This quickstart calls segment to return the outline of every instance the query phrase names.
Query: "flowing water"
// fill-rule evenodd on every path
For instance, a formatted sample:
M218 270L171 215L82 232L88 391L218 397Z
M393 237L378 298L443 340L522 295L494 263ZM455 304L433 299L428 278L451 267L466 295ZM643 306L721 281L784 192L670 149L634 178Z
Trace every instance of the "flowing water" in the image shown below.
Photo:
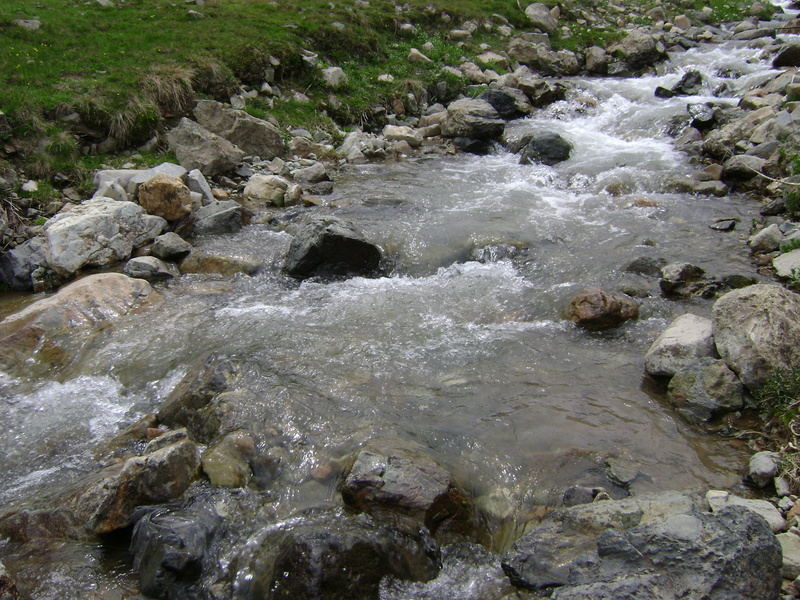
M749 48L724 44L675 55L659 76L630 79L573 79L569 98L508 126L515 136L531 129L558 132L574 144L573 157L555 167L518 165L518 157L500 150L488 157L460 155L349 167L338 176L330 205L315 210L351 220L384 249L393 266L390 276L375 279L353 278L332 283L291 281L279 272L291 236L264 225L247 226L239 234L205 238L198 245L210 251L259 257L267 266L256 277L188 275L161 289L167 302L143 314L127 317L84 348L71 365L54 379L0 377L0 417L6 430L0 441L0 472L5 473L0 502L8 504L57 487L95 466L91 448L126 424L156 408L194 360L211 351L246 359L255 410L281 434L289 467L273 491L278 515L337 499L335 484L318 484L307 477L312 469L330 458L343 456L378 434L393 434L421 441L477 496L501 492L523 515L529 506L556 502L565 488L576 481L591 481L607 457L617 457L640 472L632 487L637 491L731 486L739 479L746 451L735 443L688 425L664 403L663 392L643 377L643 353L674 316L687 312L709 315L711 300L668 301L656 294L641 299L641 318L609 333L586 333L560 316L571 296L589 284L614 289L631 278L622 268L640 255L695 263L714 275L756 275L741 238L758 208L746 197L710 198L671 192L670 179L694 172L687 157L672 147L667 131L674 116L685 114L686 103L709 101L720 82L745 90L766 73ZM689 67L701 70L707 79L702 97L654 98L656 85L671 87ZM742 219L735 233L716 233L707 226L720 216Z

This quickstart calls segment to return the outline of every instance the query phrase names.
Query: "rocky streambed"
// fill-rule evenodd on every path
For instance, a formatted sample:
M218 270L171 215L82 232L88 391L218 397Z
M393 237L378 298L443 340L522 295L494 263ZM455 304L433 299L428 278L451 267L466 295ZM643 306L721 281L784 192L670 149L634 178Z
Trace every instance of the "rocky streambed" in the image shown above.
M205 150L227 152L231 162L196 151L150 172L99 172L96 198L54 218L40 236L4 260L5 276L42 288L61 283L82 269L114 263L155 238L148 255L128 260L124 272L90 275L19 311L14 298L0 327L3 345L0 408L7 432L0 441L2 562L0 586L34 598L623 598L778 598L783 577L796 577L791 531L794 503L785 489L780 510L741 484L750 452L742 442L721 435L749 400L741 384L754 387L769 367L797 367L797 298L759 270L746 243L760 207L751 196L768 184L752 172L768 167L767 145L792 123L790 80L754 48L773 43L769 26L753 24L688 31L698 39L644 76L536 78L520 70L514 91L431 109L419 123L390 125L381 136L353 133L339 151L347 160L338 171L313 160L277 161L268 154L273 139L261 129L261 159L240 163L246 152L201 132ZM234 139L253 123L234 109L206 103L172 133L176 147L206 125ZM781 221L749 242L767 261L794 228ZM204 176L236 167L244 181L232 199L211 188ZM751 470L754 484L772 487L776 457L763 456ZM571 64L564 54L525 56L533 41L515 42L519 62ZM397 162L362 162L383 156L391 145L411 157ZM665 54L654 42L655 54L629 52L628 68ZM442 154L440 133L474 153ZM578 326L563 318L572 298L597 285L570 312ZM720 159L704 171L691 159L700 153ZM694 386L714 377L731 385ZM676 374L683 387L656 379ZM553 93L537 106L543 88Z

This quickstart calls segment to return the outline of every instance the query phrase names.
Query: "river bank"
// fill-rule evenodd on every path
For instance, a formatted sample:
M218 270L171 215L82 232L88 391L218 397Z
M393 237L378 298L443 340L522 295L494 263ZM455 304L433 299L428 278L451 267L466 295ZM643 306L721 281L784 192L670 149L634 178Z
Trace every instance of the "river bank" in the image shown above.
M10 437L5 468L15 480L2 496L17 505L2 517L5 562L25 594L60 597L137 597L140 591L158 597L258 598L269 597L504 598L697 595L719 588L722 597L777 598L794 532L783 533L784 553L772 533L789 527L794 503L788 489L778 508L712 490L721 487L749 496L739 483L748 449L718 442L692 425L720 412L692 390L665 395L641 374L666 375L658 359L644 360L644 352L668 323L685 312L699 313L689 339L653 355L680 360L674 372L715 351L755 390L763 357L742 352L754 341L735 339L739 331L766 331L770 366L794 366L793 317L776 319L793 302L791 293L767 305L778 286L739 284L770 281L768 271L759 274L739 236L707 226L743 227L756 213L750 190L765 190L748 171L718 162L706 179L663 175L692 168L661 131L677 112L690 68L710 60L690 97L710 101L720 79L750 92L748 114L725 113L739 95L719 96L712 132L682 128L699 115L683 113L678 127L690 152L756 149L778 133L790 81L747 59L752 50L735 45L673 65L662 75L633 79L549 78L515 69L518 88L429 110L439 123L399 121L378 135L355 133L340 152L356 164L373 151L406 154L404 162L356 165L300 157L246 161L240 173L207 186L208 154L154 172L106 171L97 175L98 197L44 225L51 248L59 228L66 241L22 273L42 288L61 283L93 260L117 261L160 227L197 231L192 248L162 237L148 252L164 262L129 260L126 271L155 278L152 286L119 274L89 276L2 322L18 354L3 354ZM558 313L590 282L635 298L640 318L595 334L566 323ZM110 217L129 242L108 244L94 236L70 244L70 227L86 232L86 217L127 206L134 197L138 207ZM509 147L527 134L525 160L505 150L487 156L449 155L448 144L486 151L485 137L502 138ZM530 89L556 91L565 95L531 111L531 118L506 123L495 106L516 110L534 102ZM750 242L768 260L792 230L777 220ZM726 320L717 309L755 291L767 294L754 302L780 334L770 333L746 305ZM244 115L211 102L199 112L253 126ZM770 46L768 27L719 30L720 41L747 31ZM315 247L337 248L333 264L307 259ZM118 424L152 411L135 426L108 443ZM776 461L750 476L771 487ZM111 549L130 538L130 556L117 556ZM689 557L715 555L711 571ZM767 521L727 504L748 505ZM215 236L210 225L239 230ZM659 87L679 96L656 100ZM226 144L204 133L214 151ZM450 138L420 131L435 125ZM739 411L728 395L722 408ZM659 48L655 33L643 46Z

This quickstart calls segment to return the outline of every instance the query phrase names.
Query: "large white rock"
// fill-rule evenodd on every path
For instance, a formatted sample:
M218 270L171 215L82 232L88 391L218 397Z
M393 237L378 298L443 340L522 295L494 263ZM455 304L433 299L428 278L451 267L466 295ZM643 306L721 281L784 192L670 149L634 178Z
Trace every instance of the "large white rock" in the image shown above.
M167 223L163 218L146 214L144 208L131 202L118 201L106 198L95 198L57 215L45 224L43 234L46 244L46 263L51 269L64 278L70 277L82 268L106 266L128 258L133 250L158 236L166 227Z
M774 369L790 370L800 368L800 296L778 285L770 284L758 284L732 291L721 297L713 306L713 333L716 346L721 357L751 391L758 389Z
M648 374L655 376L671 376L700 358L713 356L714 346L712 331L712 320L688 313L676 318L659 336L650 347L645 356L645 369Z

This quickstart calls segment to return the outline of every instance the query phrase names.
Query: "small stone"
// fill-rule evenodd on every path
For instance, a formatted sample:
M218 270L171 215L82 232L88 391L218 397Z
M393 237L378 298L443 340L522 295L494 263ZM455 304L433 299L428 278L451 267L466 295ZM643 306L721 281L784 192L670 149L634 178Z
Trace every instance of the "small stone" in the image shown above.
M407 61L413 62L432 63L433 61L417 49L412 47L407 57Z
M763 451L754 454L749 460L748 475L751 481L758 487L763 488L769 485L777 475L780 462L780 454L775 452Z

